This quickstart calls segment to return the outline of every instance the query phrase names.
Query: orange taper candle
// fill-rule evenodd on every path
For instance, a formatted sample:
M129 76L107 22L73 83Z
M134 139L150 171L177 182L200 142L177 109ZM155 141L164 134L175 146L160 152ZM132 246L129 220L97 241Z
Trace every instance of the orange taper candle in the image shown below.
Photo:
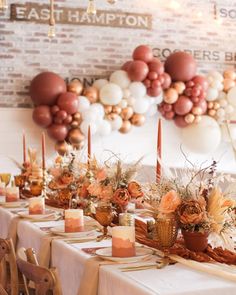
M45 134L43 131L42 136L42 169L45 170L46 169L45 154Z
M162 122L160 118L158 121L158 125L157 142L157 158L156 175L156 182L160 182L161 178L161 164L159 160L161 160L162 144Z
M88 127L88 164L90 160L91 158L91 135L90 124Z
M26 140L25 133L23 133L23 163L26 163Z

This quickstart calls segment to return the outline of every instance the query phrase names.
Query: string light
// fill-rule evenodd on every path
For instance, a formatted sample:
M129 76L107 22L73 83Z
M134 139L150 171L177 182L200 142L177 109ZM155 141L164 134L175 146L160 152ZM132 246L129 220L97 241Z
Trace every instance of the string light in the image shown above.
M48 37L51 38L55 37L56 33L55 35L55 25L54 10L54 0L50 0L50 15L49 22Z
M96 10L95 1L93 0L89 0L87 10L87 14L90 15L95 15L96 14Z

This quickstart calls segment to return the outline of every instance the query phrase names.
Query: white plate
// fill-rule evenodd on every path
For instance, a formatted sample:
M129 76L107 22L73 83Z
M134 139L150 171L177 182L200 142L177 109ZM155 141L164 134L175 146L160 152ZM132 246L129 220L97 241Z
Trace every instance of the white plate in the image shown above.
M28 203L24 201L18 201L14 202L0 202L0 206L2 206L6 208L15 208L22 207L26 207Z
M24 211L18 212L17 213L20 217L28 219L34 219L41 220L46 219L52 217L52 218L56 216L56 212L52 210L47 210L46 209L45 214L29 214L29 212L28 211Z
M147 248L141 247L136 247L136 256L130 257L113 257L112 254L112 247L107 247L109 248L98 249L96 252L97 255L103 259L121 263L124 262L137 262L141 261L146 258L147 258L153 254L153 250Z
M97 232L95 226L89 225L85 225L84 230L83 232L73 232L69 233L65 232L64 225L62 225L60 226L51 228L50 231L54 234L67 237L74 238L82 238L95 237Z

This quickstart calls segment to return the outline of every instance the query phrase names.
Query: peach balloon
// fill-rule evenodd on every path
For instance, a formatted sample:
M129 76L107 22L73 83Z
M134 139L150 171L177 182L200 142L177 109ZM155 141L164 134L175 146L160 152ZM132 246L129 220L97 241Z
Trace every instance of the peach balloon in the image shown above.
M117 118L118 116L118 114L116 113L111 113L109 114L105 117L109 120L113 120Z
M91 102L89 103L94 103L98 101L98 97L99 97L97 88L96 88L92 86L87 88L86 88L83 93L83 95L87 97L87 99Z
M112 112L112 106L108 105L105 105L104 108L105 114L108 114Z
M68 138L70 142L70 143L75 144L77 144L84 140L85 138L84 134L80 131L81 130L77 128L75 129L71 129L68 134Z
M175 103L178 99L178 94L177 90L173 88L170 88L166 90L164 94L164 100L166 103L171 104Z
M224 91L228 91L235 86L235 82L231 79L225 78L227 79L224 79L223 83L224 87Z
M134 112L132 107L127 107L123 109L122 108L121 115L122 119L124 120L128 120L132 117Z
M141 114L134 114L131 119L131 123L136 126L142 126L145 122L145 116Z
M187 114L184 118L186 122L186 123L190 124L194 122L195 118L196 117L192 114Z
M232 70L225 70L223 75L225 79L229 79L234 80L236 79L236 73Z
M130 130L132 126L131 122L128 120L124 120L126 121L123 121L121 128L118 130L122 133L128 133Z
M82 93L83 89L83 84L78 80L73 80L67 85L67 89L69 93L70 92L74 93L79 96Z
M113 106L112 108L112 112L118 114L120 114L122 110L122 108L118 106Z
M179 94L183 94L183 93L186 88L185 83L181 82L175 82L172 87L176 89L178 93Z
M194 123L198 123L202 120L202 116L197 115L196 117L195 115L195 118Z
M203 114L203 110L199 107L193 107L192 109L192 113L195 115L202 115Z

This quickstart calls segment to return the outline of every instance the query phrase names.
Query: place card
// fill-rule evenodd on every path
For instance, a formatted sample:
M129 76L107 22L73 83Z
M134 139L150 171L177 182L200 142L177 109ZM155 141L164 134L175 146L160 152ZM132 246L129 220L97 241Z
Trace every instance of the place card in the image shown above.
M112 228L112 256L115 257L132 257L136 255L135 248L135 227L131 226L118 226Z
M67 209L69 210L65 210L65 232L67 233L76 232L80 232L84 230L84 221L83 210L81 209Z
M29 198L29 213L30 215L43 214L45 213L45 199L42 197L31 197L33 198Z
M6 202L15 202L19 200L19 188L17 187L7 187L5 191L6 193Z

